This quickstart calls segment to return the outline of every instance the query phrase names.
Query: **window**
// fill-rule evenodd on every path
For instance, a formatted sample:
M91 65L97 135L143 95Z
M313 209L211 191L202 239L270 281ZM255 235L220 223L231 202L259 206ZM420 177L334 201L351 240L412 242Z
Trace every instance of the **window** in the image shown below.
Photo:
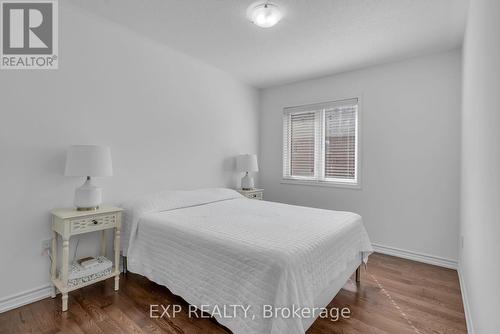
M285 108L283 115L283 180L288 181L293 181L320 184L337 184L351 186L359 186L358 167L358 125L359 121L358 112L358 98L296 107Z

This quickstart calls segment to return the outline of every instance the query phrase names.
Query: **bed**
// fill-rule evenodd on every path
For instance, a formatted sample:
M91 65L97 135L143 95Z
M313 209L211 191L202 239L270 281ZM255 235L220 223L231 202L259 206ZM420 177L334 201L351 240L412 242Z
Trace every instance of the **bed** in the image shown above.
M127 255L127 266L129 271L140 274L157 283L166 286L174 293L184 298L188 303L211 313L217 320L235 333L260 334L304 333L318 316L317 312L307 316L275 316L275 308L322 308L328 305L332 299L372 251L371 245L360 216L354 213L316 209L248 199L231 189L218 188L189 191L168 191L124 203L125 214L122 243L123 253ZM231 309L225 316L215 310ZM232 305L243 305L247 311L236 309Z

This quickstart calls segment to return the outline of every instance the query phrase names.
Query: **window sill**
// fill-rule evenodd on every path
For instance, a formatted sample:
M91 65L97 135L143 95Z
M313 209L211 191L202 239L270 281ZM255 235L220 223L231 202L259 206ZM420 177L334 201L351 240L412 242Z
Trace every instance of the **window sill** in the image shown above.
M328 181L305 180L301 179L282 179L280 183L283 184L299 185L308 186L323 187L338 188L357 189L361 189L361 185L359 182L357 183L340 182Z

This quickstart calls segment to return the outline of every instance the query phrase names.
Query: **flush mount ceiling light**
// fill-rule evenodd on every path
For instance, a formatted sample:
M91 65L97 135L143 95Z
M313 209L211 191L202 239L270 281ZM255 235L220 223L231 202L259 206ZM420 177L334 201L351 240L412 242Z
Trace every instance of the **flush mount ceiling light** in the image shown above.
M269 2L258 2L254 3L248 7L247 12L248 19L253 23L260 27L264 28L268 28L273 26L278 23L281 19L283 15L280 9L276 4Z

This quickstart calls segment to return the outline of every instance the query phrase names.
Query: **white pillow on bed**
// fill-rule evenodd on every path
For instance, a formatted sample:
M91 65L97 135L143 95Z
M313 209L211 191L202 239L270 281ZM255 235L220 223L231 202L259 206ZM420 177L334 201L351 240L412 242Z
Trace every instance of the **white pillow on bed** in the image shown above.
M124 216L122 229L123 235L121 246L125 254L127 253L128 243L131 236L131 231L135 231L135 227L138 221L143 214L157 212L165 211L194 206L220 201L244 197L234 190L227 188L204 188L202 189L190 190L186 191L178 190L170 190L142 196L136 199L122 203L121 206L124 210Z
M243 197L239 193L234 190L227 188L202 188L204 189L186 190L169 190L143 196L134 200L127 201L121 205L126 210L139 210L143 213L150 212L158 212L205 204L218 201Z

